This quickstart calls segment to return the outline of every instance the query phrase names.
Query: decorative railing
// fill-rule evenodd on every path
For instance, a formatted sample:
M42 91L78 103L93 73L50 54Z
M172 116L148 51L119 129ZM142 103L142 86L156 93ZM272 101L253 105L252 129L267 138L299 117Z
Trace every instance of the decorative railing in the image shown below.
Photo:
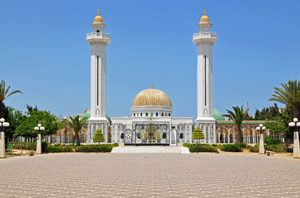
M106 33L98 33L92 32L94 33L87 33L87 39L90 38L99 38L110 39L110 34Z
M205 32L201 32L197 33L194 33L193 35L193 39L200 38L217 38L217 33Z

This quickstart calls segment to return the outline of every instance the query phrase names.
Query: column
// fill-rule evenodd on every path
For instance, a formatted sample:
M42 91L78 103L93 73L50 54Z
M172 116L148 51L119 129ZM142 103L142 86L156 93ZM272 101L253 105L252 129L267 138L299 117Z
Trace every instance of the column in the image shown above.
M41 154L42 153L41 142L41 134L38 134L37 142L36 153L37 154Z

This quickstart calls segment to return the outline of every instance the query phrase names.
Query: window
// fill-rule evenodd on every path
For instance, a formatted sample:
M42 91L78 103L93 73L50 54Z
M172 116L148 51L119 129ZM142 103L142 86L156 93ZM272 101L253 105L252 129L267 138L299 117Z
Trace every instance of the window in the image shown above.
M165 113L165 116L167 116L167 113Z
M156 113L157 118L158 117L158 113Z
M163 112L162 115L163 116L164 116Z
M151 116L153 116L153 113L151 113Z
M148 116L148 113L146 113L146 116Z
M142 118L142 114L141 112L141 116Z
M135 118L135 114L134 112L134 116Z
M169 112L169 116L172 116L170 114Z
M97 30L97 33L99 33L99 30Z

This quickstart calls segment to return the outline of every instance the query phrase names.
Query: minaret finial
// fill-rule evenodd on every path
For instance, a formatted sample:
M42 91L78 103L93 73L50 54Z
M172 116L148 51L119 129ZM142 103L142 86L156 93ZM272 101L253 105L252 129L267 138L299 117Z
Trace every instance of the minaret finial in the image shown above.
M153 89L153 82L151 82L151 89Z
M98 9L98 17L99 15L99 7Z
M206 11L204 6L204 15L206 15Z

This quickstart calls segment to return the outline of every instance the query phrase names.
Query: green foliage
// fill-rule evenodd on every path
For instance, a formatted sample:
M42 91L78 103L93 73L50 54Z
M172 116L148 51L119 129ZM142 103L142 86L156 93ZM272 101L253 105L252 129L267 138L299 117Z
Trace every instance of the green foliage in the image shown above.
M288 150L287 145L283 143L279 143L281 144L265 145L265 149L270 151L279 152L277 153L287 152Z
M236 125L238 130L238 134L236 135L236 139L237 143L242 142L243 140L243 135L241 130L241 126L243 121L248 114L249 109L244 110L242 105L240 109L240 107L236 106L237 107L232 107L234 111L234 112L227 109L228 114L222 116L226 116L233 120Z
M70 117L70 120L65 119L65 120L62 121L62 124L66 124L67 125L71 128L72 128L75 134L75 142L77 142L77 146L81 146L80 145L79 133L83 126L84 125L86 124L88 119L87 117L83 117L81 120L78 114L76 117Z
M222 148L221 149L222 151L233 152L242 152L243 149L236 144L224 144Z
M119 143L114 143L114 145L113 143L114 147L118 147L119 145Z
M12 148L15 149L31 150L36 150L36 147L37 143L35 142L9 142L5 145L10 144L12 144ZM45 152L48 145L48 143L43 141L41 143L42 148L42 152Z
M196 127L198 128L195 128L192 134L192 137L190 138L194 139L198 139L200 143L200 139L205 139L205 137L201 129L199 128L201 127Z
M215 147L204 145L206 146L194 144L190 144L189 147L189 151L192 152L212 152L219 153L219 152Z
M100 145L100 142L105 142L105 139L101 129L97 129L95 134L93 138L93 142L98 142Z
M111 151L113 147L113 145L111 144L104 144L100 145L88 145L80 146L83 148L83 152L111 152Z
M248 148L249 145L247 143L243 142L239 143L234 143L237 145L241 148Z
M75 147L75 152L84 152L84 150L82 146L77 146L79 147Z
M190 144L188 143L183 143L183 147L189 147Z
M274 103L274 106L270 106L265 108L265 107L260 111L256 109L255 115L254 118L256 120L272 120L280 114L279 109L276 103Z
M47 147L48 147L48 143L44 141L41 142L42 152L45 152Z
M275 91L273 92L275 92L269 100L270 101L274 101L282 103L293 108L293 116L299 119L300 111L300 81L295 80L293 81L288 81L286 84L282 83L281 84L283 88L274 87Z
M51 153L66 152L73 152L73 147L71 146L49 146L46 148L46 152Z
M17 125L14 133L14 137L18 136L29 137L37 137L37 136L39 132L34 130L34 126L35 127L40 123L44 128L45 126L45 130L41 132L42 137L45 136L55 134L62 126L57 120L58 118L54 115L47 111L38 110L37 107L33 108L31 106L27 105L28 112L27 110L26 114L27 115L22 117L18 114L18 118L22 119L20 123L17 119L16 121Z
M249 151L252 152L259 152L259 148L258 145L254 145L256 146L249 146Z
M212 144L213 147L217 147L219 145L216 144Z
M266 137L265 136L264 141L267 145L273 145L283 143L281 141L274 138Z

